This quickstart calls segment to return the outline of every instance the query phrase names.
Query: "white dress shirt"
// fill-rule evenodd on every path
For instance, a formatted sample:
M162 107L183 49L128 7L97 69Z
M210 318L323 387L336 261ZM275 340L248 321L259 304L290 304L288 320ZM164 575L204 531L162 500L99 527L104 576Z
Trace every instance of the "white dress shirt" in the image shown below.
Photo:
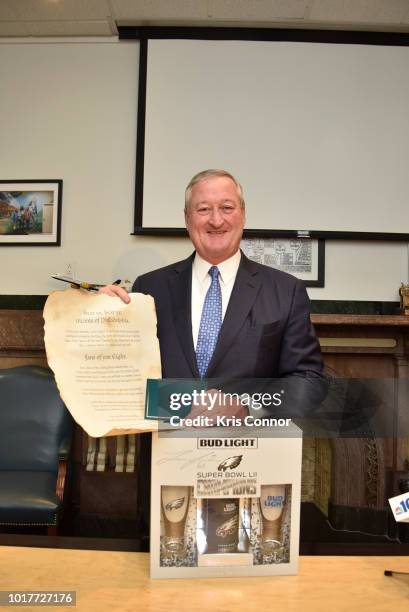
M213 265L203 259L196 253L193 263L192 270L191 314L192 322L192 331L194 346L196 350L202 311L206 294L211 284L211 278L209 274L209 270ZM222 299L222 321L225 315L239 266L241 257L240 249L233 256L217 265L220 273L219 277Z

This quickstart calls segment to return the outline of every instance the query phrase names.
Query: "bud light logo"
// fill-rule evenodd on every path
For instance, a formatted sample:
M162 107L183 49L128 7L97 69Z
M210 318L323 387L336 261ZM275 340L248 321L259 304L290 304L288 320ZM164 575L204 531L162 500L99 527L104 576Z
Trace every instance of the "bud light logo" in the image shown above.
M284 502L284 496L280 495L275 496L271 495L268 495L265 500L264 503L265 506L271 508L280 508L283 506Z

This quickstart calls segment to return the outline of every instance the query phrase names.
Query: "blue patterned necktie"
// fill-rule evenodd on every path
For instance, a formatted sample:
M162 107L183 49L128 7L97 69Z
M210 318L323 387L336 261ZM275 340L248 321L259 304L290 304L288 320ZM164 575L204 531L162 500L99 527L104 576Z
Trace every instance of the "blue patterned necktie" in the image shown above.
M211 284L206 294L202 311L197 344L196 349L196 356L198 368L201 378L205 376L209 364L215 348L222 322L222 301L221 290L219 282L219 271L216 266L212 266L209 270L211 277Z

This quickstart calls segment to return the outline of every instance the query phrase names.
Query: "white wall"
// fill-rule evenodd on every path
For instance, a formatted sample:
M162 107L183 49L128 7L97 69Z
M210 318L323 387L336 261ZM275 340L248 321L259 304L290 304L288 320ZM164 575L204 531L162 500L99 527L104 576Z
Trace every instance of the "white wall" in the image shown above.
M326 264L325 289L311 288L307 291L312 299L399 301L398 289L402 281L407 282L408 276L408 246L403 243L368 241L364 242L356 241L326 241ZM402 219L402 227L405 220Z
M133 278L138 274L183 258L191 252L189 240L139 237L130 236L133 224L138 58L138 44L134 42L100 42L64 43L0 44L0 71L2 86L0 98L0 178L5 179L63 179L62 242L60 247L0 247L1 294L46 294L61 286L49 276L52 272L64 272L68 263L74 263L77 277L97 282L107 282L119 278ZM309 290L312 299L397 300L399 283L408 278L408 253L406 244L396 243L327 242L326 288Z

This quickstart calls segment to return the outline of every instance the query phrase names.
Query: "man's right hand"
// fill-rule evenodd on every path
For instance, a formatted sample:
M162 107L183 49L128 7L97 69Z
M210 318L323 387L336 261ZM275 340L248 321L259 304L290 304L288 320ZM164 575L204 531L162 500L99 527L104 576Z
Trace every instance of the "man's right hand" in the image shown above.
M100 288L98 292L108 295L112 297L119 297L123 302L127 304L131 301L129 296L127 292L123 288L118 285L107 285L101 288Z

